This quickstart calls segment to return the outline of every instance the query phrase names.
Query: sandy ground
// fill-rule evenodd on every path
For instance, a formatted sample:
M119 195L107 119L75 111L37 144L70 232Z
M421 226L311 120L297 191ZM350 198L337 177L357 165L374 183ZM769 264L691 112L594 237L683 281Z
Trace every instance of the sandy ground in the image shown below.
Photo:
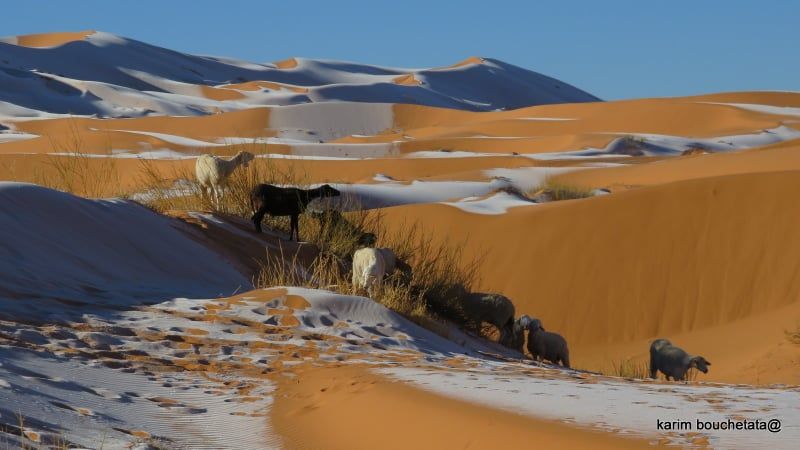
M589 447L601 449L654 448L648 442L585 430L564 424L538 420L515 414L435 395L373 373L367 367L351 366L296 369L297 378L283 378L277 386L282 395L277 396L274 406L273 427L284 436L286 448L320 448L363 449L386 448L398 449L415 448L459 449L468 448L530 448L532 443L554 449L581 448ZM312 428L304 424L314 423ZM397 433L398 426L403 432Z

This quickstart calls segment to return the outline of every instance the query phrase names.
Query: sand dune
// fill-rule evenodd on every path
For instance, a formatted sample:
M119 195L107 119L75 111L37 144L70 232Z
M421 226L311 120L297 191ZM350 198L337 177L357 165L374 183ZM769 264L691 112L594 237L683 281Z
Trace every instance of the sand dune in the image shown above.
M96 32L92 30L85 31L53 33L29 34L4 38L0 38L0 42L26 47L37 48L51 47L60 46L71 42L83 40Z
M712 154L688 156L652 164L622 166L594 171L580 171L557 177L566 182L589 186L604 187L620 185L625 186L636 186L661 184L684 180L736 174L790 170L800 170L800 142L790 141L754 150L729 154Z
M461 401L439 397L380 376L358 367L345 366L337 368L311 369L301 372L301 384L289 380L283 385L286 394L277 400L275 406L274 427L285 436L287 448L318 448L366 449L381 448L402 449L413 447L452 449L469 447L482 448L530 448L532 442L552 449L585 447L600 448L653 448L647 442L609 436L557 423L541 421ZM305 423L319 424L309 430ZM401 427L403 432L396 433L397 427Z
M85 309L122 307L136 301L172 298L180 292L193 292L199 296L233 292L238 287L249 288L251 283L214 253L179 232L180 223L156 214L137 204L120 200L93 201L32 185L2 182L0 186L0 218L4 231L0 239L0 245L14 258L4 258L1 263L4 275L0 280L0 296L5 316L41 321L48 320L64 321L79 317ZM86 295L96 299L86 303ZM63 303L73 306L65 310Z
M552 78L499 61L487 59L480 64L457 65L450 68L416 71L372 66L346 62L292 58L270 65L181 53L103 32L76 32L3 38L0 42L0 57L15 61L15 66L0 69L0 100L9 104L0 109L0 116L13 116L24 110L28 116L46 116L56 114L96 115L104 117L137 117L151 115L201 115L249 108L255 105L279 105L333 101L351 101L389 103L410 103L482 111L513 108L545 103L598 101L596 97ZM392 80L418 77L420 82L397 84ZM246 83L263 83L258 90L248 89ZM242 90L231 91L236 86L245 86ZM86 66L75 61L91 61Z
M561 331L574 344L584 346L636 341L714 327L797 303L798 281L795 275L800 243L792 232L799 218L792 193L800 187L796 172L769 172L692 180L644 188L597 198L515 208L500 216L475 215L444 205L397 207L385 211L391 223L418 220L429 225L440 238L467 239L469 255L486 254L481 267L482 287L503 292L513 298L520 312L540 317L549 329ZM576 353L573 357L579 365L582 357ZM784 381L796 380L797 372ZM750 381L752 374L741 374Z

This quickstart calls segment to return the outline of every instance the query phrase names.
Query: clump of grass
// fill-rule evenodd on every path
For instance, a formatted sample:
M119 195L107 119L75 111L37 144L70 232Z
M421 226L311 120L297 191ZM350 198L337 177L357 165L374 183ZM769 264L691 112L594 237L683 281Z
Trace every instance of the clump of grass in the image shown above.
M79 129L74 121L68 121L69 132L60 138L48 136L53 155L47 155L42 167L34 172L34 182L39 185L85 197L92 198L107 197L121 194L122 190L117 160L111 156L111 145L107 142L105 154L96 155L85 153L83 149L83 142Z
M593 189L560 181L554 178L548 178L543 184L532 190L527 194L531 197L536 198L545 198L549 201L557 201L577 199L592 197L594 194Z
M268 253L265 259L259 262L260 269L253 282L254 286L258 288L264 288L276 286L288 286L327 289L343 293L349 292L350 285L345 275L345 269L340 259L331 254L319 253L310 263L304 264L299 251L291 255L287 255L281 247L278 252L273 254Z
M636 146L642 144L646 142L646 140L644 137L632 135L626 135L622 137L622 140L627 144Z
M446 319L461 326L471 326L461 304L476 282L480 259L465 262L463 251L464 246L446 240L437 241L417 223L397 228L398 232L390 232L381 226L381 215L362 215L364 222L357 229L369 229L368 224L378 237L378 246L392 248L398 258L400 269L390 275L378 289L372 293L373 300L425 327L440 334L445 333L441 320ZM298 253L287 256L281 251L267 257L254 281L254 285L260 288L278 286L295 286L327 289L344 294L353 294L353 286L347 275L350 269L349 253L344 259L332 252L321 251L310 263L306 265ZM327 243L330 247L353 245L353 234L347 233ZM337 243L336 239L345 241Z
M332 254L344 260L349 260L354 252L360 247L374 246L377 239L374 231L380 229L383 216L379 210L364 210L355 198L345 195L334 199L338 209L319 212L310 211L300 217L300 227L304 238L313 243L323 252Z
M649 364L647 361L637 360L633 358L627 358L629 359L613 360L611 362L611 371L610 375L626 378L639 379L644 379L649 377Z
M411 224L402 224L393 231L383 228L376 230L379 246L393 249L398 259L408 265L408 270L396 272L385 291L376 296L376 300L388 307L406 315L423 325L430 320L447 319L461 326L474 327L469 322L462 306L465 297L478 282L478 271L481 262L480 258L467 259L464 253L465 244L444 239L436 240L432 233L424 229L419 222Z

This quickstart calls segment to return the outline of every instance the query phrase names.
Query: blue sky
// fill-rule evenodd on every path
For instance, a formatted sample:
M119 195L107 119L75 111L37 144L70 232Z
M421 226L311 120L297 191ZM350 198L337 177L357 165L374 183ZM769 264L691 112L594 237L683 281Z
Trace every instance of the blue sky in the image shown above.
M1 34L8 35L88 29L107 31L180 51L235 57L255 61L273 61L292 56L337 59L400 67L428 67L450 64L472 55L492 57L558 78L606 99L681 95L738 90L800 90L800 2L792 0L763 2L734 0L542 1L463 0L442 2L409 0L337 1L205 1L24 0L3 5Z

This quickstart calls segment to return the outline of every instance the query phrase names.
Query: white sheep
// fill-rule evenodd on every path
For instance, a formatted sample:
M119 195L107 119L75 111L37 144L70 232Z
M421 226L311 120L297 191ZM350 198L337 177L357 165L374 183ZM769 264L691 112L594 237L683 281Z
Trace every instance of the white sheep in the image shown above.
M219 207L219 203L221 195L228 178L239 165L247 167L254 158L252 153L239 151L233 158L225 159L217 156L206 154L198 156L195 167L197 182L207 193L213 200L216 207Z
M381 249L371 248L362 248L355 251L353 256L352 275L352 281L354 292L358 292L361 288L366 289L369 295L373 295L375 286L381 284L386 272L386 262L383 253Z

